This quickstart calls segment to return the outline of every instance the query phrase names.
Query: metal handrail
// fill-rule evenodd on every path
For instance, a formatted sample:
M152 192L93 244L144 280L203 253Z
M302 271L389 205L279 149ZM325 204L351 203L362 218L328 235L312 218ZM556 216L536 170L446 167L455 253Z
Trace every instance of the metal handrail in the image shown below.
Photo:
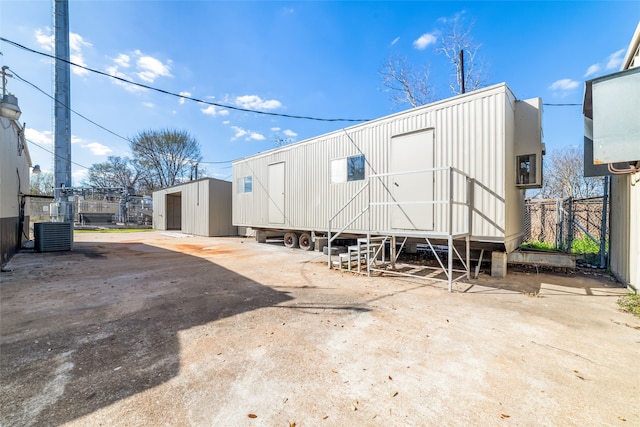
M369 209L369 205L346 225L332 237L331 234L331 225L332 221L348 207L365 189L369 187L370 180L367 180L365 184L328 220L327 235L328 240L327 244L328 256L328 266L331 270L332 257L331 248L331 242L337 238L341 234L352 224L365 213Z

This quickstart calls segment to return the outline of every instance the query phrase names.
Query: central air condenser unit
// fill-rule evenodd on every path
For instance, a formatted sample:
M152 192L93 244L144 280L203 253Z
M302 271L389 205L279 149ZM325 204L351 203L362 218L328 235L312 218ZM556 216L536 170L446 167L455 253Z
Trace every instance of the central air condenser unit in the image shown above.
M34 224L35 247L38 252L61 251L68 251L72 249L73 243L73 224L70 222L40 222Z

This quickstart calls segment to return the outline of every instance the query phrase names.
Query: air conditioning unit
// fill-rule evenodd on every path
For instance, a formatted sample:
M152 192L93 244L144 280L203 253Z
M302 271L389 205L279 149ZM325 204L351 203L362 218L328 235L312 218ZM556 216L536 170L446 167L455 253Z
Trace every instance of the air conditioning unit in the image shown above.
M38 252L61 251L68 251L72 249L73 243L73 224L70 222L39 222L34 224L35 247Z

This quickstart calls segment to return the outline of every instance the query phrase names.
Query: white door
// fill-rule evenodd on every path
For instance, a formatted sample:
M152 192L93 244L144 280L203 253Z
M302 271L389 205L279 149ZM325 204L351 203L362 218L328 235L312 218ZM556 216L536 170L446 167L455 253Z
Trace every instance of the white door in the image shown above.
M285 207L285 162L273 164L268 166L269 170L268 177L268 187L269 207L268 209L269 223L276 224L284 224L285 220L285 215L284 211Z
M434 230L434 204L419 203L434 200L434 172L421 172L390 176L390 183L391 192L397 205L392 205L391 214L391 226L395 229L429 231ZM392 137L392 150L391 173L422 171L433 168L434 138L434 133L433 129L426 130Z

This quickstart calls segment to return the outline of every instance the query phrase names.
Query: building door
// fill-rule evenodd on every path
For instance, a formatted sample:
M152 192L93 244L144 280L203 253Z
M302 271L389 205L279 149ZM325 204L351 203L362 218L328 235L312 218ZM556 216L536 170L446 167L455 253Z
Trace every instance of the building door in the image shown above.
M176 193L172 193L166 194L166 230L181 230L181 191Z
M394 200L397 204L391 206L391 226L395 229L429 231L434 230L434 204L420 203L434 200L434 172L416 172L433 168L434 138L434 129L428 129L420 131L392 137L391 173L408 172L413 173L400 174L391 176L389 186Z
M285 165L284 161L279 163L268 165L268 188L269 206L268 211L269 223L276 224L285 224Z

